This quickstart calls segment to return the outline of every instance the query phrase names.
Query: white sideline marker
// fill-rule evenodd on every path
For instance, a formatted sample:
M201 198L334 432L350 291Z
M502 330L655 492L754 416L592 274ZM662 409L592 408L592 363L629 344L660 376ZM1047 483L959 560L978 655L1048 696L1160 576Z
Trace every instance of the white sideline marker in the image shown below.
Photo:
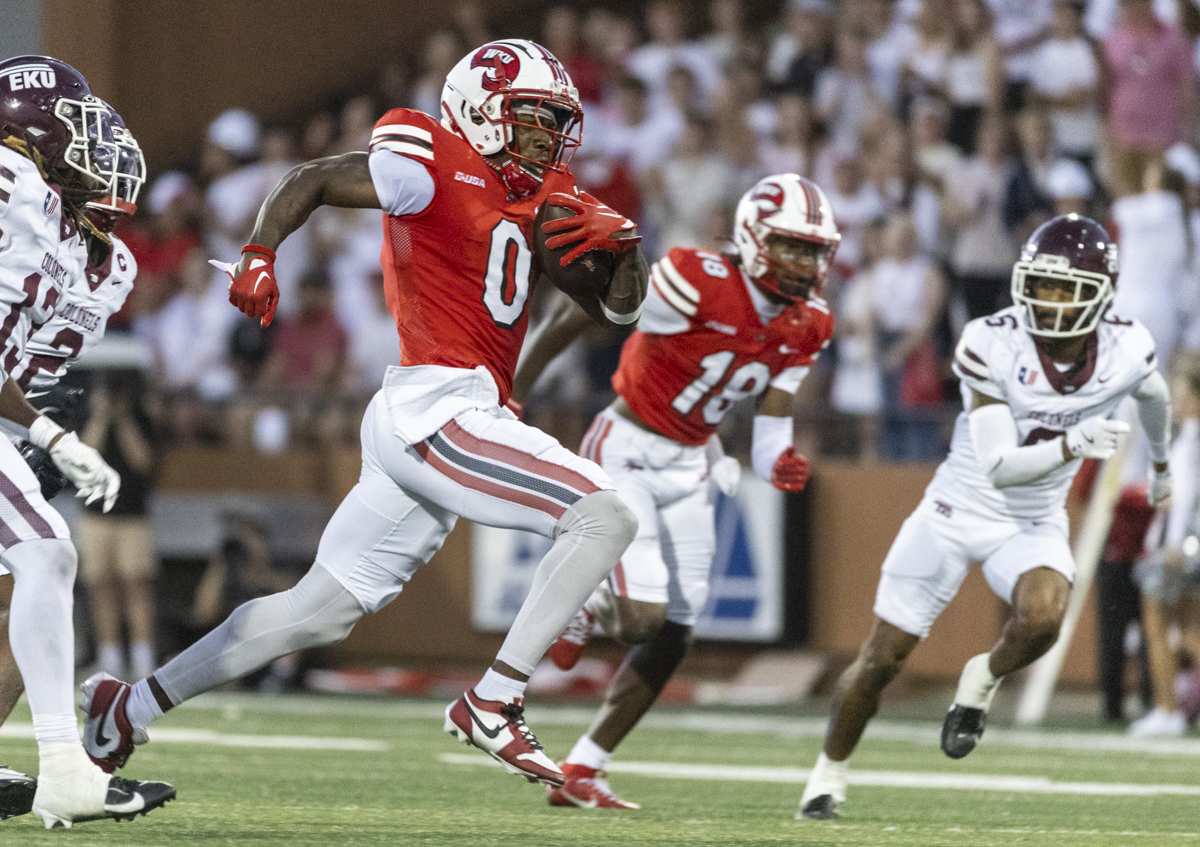
M856 770L851 769L848 776L850 785L905 788L973 790L1025 793L1122 796L1143 796L1166 795L1200 796L1200 785L1057 782L1043 777L1023 776L999 776L979 774L927 773ZM695 780L805 784L811 771L803 768L681 764L658 762L610 762L606 769L610 773L629 773L643 776ZM445 753L438 756L439 761L449 764L492 766L499 767L499 763L482 754Z

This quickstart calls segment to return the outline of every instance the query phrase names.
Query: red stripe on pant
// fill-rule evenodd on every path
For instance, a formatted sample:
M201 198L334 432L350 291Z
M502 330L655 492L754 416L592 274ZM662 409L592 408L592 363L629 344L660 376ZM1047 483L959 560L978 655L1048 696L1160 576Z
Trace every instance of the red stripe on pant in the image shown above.
M55 532L49 523L37 513L16 484L4 474L0 473L0 494L14 506L23 519L25 519L40 538L55 538Z
M584 495L597 492L601 489L586 476L557 464L538 459L527 453L509 446L481 439L471 434L452 419L440 430L441 434L461 450L486 459L510 466L570 487Z
M592 461L596 464L602 466L602 444L607 437L612 427L612 421L604 418L597 418L597 425L600 427L598 433L593 436L591 441L586 444L586 450L584 457Z
M422 442L413 446L419 456L432 467L451 480L467 488L492 497L546 513L558 520L566 512L566 506L532 495L525 491L506 487L472 475L451 464L430 448L427 442Z
M612 576L615 587L615 593L619 596L627 596L627 588L625 576L623 569L622 563L619 561L612 572Z

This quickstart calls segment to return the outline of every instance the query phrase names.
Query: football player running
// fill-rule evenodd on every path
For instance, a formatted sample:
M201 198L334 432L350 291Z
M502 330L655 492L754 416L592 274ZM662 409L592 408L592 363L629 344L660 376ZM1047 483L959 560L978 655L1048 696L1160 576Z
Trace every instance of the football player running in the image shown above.
M599 203L579 199L567 163L576 144L582 111L575 87L557 58L532 41L506 40L487 44L463 58L449 74L443 90L441 123L413 110L393 109L377 123L368 153L352 153L310 162L291 171L265 201L240 264L231 270L230 300L244 312L270 322L278 296L273 269L275 250L319 205L383 209L385 296L399 329L403 363L391 369L363 418L361 478L323 532L314 567L289 591L245 603L211 633L134 687L102 676L85 683L86 742L93 758L110 770L124 763L149 724L175 705L295 650L342 641L363 614L381 609L437 550L460 516L489 525L528 530L555 539L499 654L480 682L446 709L444 730L492 755L511 772L548 784L561 784L562 774L523 721L523 692L533 667L599 582L608 575L634 536L637 521L617 496L607 474L504 409L528 320L527 304L537 267L531 248L536 210L545 201L573 205L577 250L599 249L622 254L599 300L599 314L614 326L633 324L639 315L648 277L631 222Z
M111 196L121 153L115 139L110 108L92 95L83 77L69 65L48 57L22 56L0 62L0 296L8 312L0 328L0 418L47 452L56 466L89 502L101 499L110 508L119 488L119 476L93 451L29 404L13 374L25 355L30 334L53 317L66 289L85 282L88 246L80 234L78 214L85 203ZM74 639L71 612L76 556L65 521L44 499L37 479L10 439L0 441L0 563L13 577L8 625L10 648L28 696L39 753L39 775L32 799L27 794L33 786L5 772L1 802L29 805L48 827L107 817L129 818L157 807L176 796L171 785L113 778L89 762L79 739L73 699Z
M952 366L960 379L965 411L958 416L950 450L914 513L906 520L885 559L875 601L873 626L855 662L838 679L824 745L801 798L797 818L833 819L847 792L847 761L879 704L881 692L957 591L972 561L980 561L991 589L1011 605L1009 617L994 649L967 661L941 731L941 748L951 759L966 756L980 740L990 704L1002 679L1042 656L1056 642L1074 575L1064 501L1081 460L1111 458L1129 425L1109 418L1126 396L1134 397L1154 462L1148 487L1151 506L1162 502L1170 493L1171 479L1167 462L1170 414L1167 384L1157 370L1154 341L1143 325L1108 312L1118 275L1117 247L1102 226L1084 216L1068 215L1054 218L1032 233L1012 271L1013 306L966 324Z
M833 318L820 294L840 238L828 200L817 185L792 173L765 177L741 198L736 210L732 255L677 247L651 268L651 283L638 329L626 340L613 382L618 398L595 418L580 453L603 467L638 518L638 534L606 582L595 591L550 650L551 659L563 670L575 666L597 620L605 632L632 647L606 694L604 702L587 733L579 739L563 765L566 784L548 790L551 805L627 809L640 807L619 797L607 783L605 769L615 749L655 701L686 654L695 620L706 603L710 565L715 551L714 505L709 478L730 496L736 489L740 467L736 459L724 456L715 432L730 406L746 397L760 398L753 426L752 463L757 474L783 491L800 491L808 480L809 462L793 448L792 403L796 390L832 334ZM516 372L515 393L520 401L543 369L587 324L581 310L562 308L540 328Z

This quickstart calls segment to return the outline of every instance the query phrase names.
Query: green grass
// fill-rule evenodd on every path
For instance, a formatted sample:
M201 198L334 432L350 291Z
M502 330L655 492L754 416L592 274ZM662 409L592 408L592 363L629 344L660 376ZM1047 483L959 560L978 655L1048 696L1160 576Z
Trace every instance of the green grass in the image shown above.
M444 763L438 756L468 752L441 733L440 703L298 697L278 699L215 695L171 713L155 729L200 729L239 735L285 735L371 739L387 745L379 752L245 748L161 740L139 749L125 775L172 781L180 799L132 823L96 822L47 833L32 815L0 823L0 845L272 845L351 847L358 845L620 845L990 845L1200 844L1200 796L1104 796L852 786L839 823L796 822L793 817L801 787L797 784L677 779L617 773L610 780L622 794L643 804L642 811L620 813L550 808L541 789L490 767ZM936 725L927 722L928 743L867 738L851 763L858 770L1041 776L1060 781L1200 785L1200 757L1182 754L1112 753L1009 746L989 738L967 760L951 762L936 749ZM777 731L726 733L674 729L665 718L638 730L618 752L627 761L808 768L821 743L811 732L796 736L794 714L776 713ZM580 734L590 708L531 708L530 722L552 756L561 757ZM0 740L0 760L18 768L36 770L33 740L3 736ZM21 705L9 724L29 723L28 711Z

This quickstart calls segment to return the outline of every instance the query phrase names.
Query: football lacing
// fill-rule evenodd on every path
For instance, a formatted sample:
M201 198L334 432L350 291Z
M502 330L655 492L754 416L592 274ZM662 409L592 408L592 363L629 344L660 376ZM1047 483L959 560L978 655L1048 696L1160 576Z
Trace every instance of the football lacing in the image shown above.
M526 724L523 717L523 706L516 703L502 705L498 712L506 718L511 726L522 738L531 749L545 752L543 748L539 743L533 733Z

